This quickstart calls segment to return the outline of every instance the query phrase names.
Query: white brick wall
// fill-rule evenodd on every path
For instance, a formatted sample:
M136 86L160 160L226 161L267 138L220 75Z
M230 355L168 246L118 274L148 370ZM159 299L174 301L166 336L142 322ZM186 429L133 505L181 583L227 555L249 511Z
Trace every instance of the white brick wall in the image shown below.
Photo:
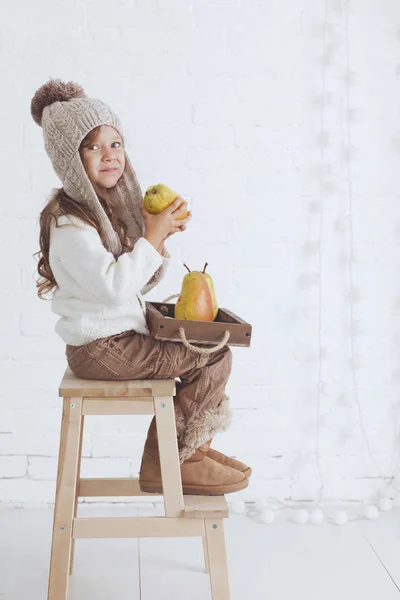
M231 430L215 439L215 447L254 466L252 485L238 496L249 501L266 494L280 499L313 500L319 495L318 447L325 501L372 499L383 483L367 452L360 415L375 459L386 477L391 474L398 441L400 294L398 249L400 240L400 108L400 8L397 0L335 2L276 0L116 0L112 8L102 0L38 1L17 0L2 5L0 60L3 88L2 113L0 237L1 299L0 340L0 503L48 503L54 500L61 408L56 390L66 365L63 343L53 330L57 317L35 293L33 253L39 249L38 217L52 188L60 185L44 149L42 133L29 116L33 92L51 76L80 82L90 95L104 99L119 114L127 132L128 150L143 189L161 180L191 199L193 219L184 235L172 237L167 246L176 260L167 279L148 298L157 300L179 291L184 272L180 260L197 270L208 260L220 303L252 323L254 332L251 349L234 348L233 370L227 390L235 414ZM149 418L87 418L81 472L87 476L136 476Z

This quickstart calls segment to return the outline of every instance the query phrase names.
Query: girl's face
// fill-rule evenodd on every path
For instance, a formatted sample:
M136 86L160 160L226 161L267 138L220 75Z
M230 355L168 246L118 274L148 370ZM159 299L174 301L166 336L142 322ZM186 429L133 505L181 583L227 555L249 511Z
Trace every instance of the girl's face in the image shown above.
M96 192L101 194L104 190L115 186L124 171L125 165L125 154L123 146L122 139L116 129L111 126L106 125L102 125L88 134L81 144L79 151L84 168Z

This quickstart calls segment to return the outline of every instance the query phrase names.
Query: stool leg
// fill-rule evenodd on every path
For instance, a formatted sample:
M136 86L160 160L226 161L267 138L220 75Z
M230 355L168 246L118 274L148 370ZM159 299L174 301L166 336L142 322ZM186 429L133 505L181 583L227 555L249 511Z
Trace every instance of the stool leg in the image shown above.
M82 398L64 398L60 440L56 494L54 516L49 578L48 600L67 600L68 588L68 577L72 537L72 529L77 482L78 460L82 421Z
M165 517L180 517L184 508L180 467L178 451L177 436L175 420L175 414L173 402L173 397L154 397L154 408L156 421L162 482L163 493L164 497Z
M228 569L225 544L223 521L222 519L205 519L205 530L207 542L209 561L209 568L212 598L214 600L230 600L229 582Z
M202 538L203 545L203 549L205 566L205 572L208 573L209 573L209 557L208 552L207 539L205 535Z
M79 490L80 473L81 465L82 445L84 426L84 415L82 415L81 420L81 426L79 448L78 460L77 481L75 498L74 511L74 518L76 518L78 510ZM75 546L75 539L73 538L71 542L70 565L69 574L71 575L73 571L74 562Z

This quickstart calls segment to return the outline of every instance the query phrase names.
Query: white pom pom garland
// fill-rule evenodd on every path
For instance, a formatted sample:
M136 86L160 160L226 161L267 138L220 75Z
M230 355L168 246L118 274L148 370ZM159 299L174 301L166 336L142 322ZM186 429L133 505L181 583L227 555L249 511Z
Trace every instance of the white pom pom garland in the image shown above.
M334 523L337 525L343 525L347 523L348 519L347 515L345 511L340 511L336 512L333 518Z
M378 503L378 508L382 511L387 511L391 510L393 505L391 499L387 497L384 497L380 499Z
M364 514L365 518L370 519L368 520L373 520L379 517L379 511L377 507L373 505L368 505L370 506L366 506L364 510Z
M275 515L273 511L268 509L264 509L261 513L260 516L260 520L264 523L269 524L275 521Z
M294 519L297 524L303 524L308 522L309 516L308 511L303 509L302 509L295 512Z
M319 509L315 509L310 513L310 517L309 519L312 524L316 524L317 525L321 524L324 520L324 516L323 512Z

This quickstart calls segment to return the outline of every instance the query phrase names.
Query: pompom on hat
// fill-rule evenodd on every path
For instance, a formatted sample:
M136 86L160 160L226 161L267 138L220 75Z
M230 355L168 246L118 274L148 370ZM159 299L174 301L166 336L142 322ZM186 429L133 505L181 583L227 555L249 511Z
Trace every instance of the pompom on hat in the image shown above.
M42 127L46 151L57 175L62 182L65 192L76 201L89 207L98 217L106 239L106 248L117 258L122 252L121 242L100 202L85 170L79 152L80 144L90 131L98 126L107 125L116 128L124 143L124 135L119 118L104 102L87 96L82 87L73 81L65 82L58 79L51 79L35 92L31 102L31 113L34 121ZM125 169L115 186L106 191L108 196L121 206L121 216L127 227L127 235L135 241L144 234L144 225L140 207L143 203L143 195L132 165L125 151Z

